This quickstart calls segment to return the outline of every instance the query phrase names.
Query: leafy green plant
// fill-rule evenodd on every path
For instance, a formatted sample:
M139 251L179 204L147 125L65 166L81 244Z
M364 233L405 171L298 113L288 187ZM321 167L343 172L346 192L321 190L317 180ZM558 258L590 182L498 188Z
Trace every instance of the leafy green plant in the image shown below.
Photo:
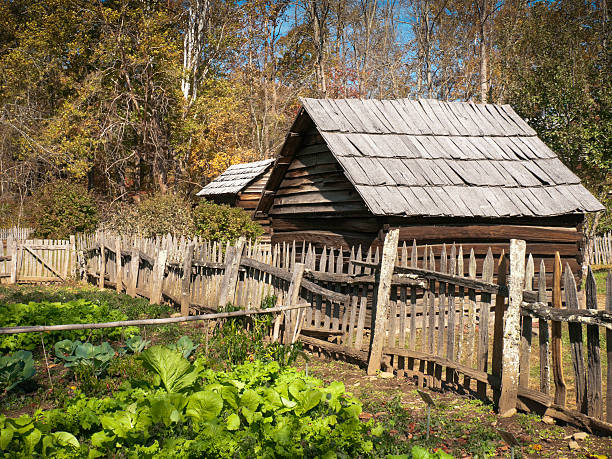
M88 455L92 457L135 457L140 455L162 457L364 457L372 452L372 436L381 435L382 428L372 421L360 422L361 404L347 393L343 384L336 382L327 385L292 368L281 369L277 362L267 363L257 361L235 367L233 371L223 372L202 369L198 361L191 363L176 352L161 346L153 346L140 356L158 376L160 384L180 390L167 391L156 384L134 387L127 383L110 397L103 398L78 396L69 400L63 408L14 419L0 418L0 427L19 426L1 437L3 452L14 455L25 451L30 456L42 455L45 443L56 449L45 451L61 455ZM183 375L195 375L195 379L184 384ZM59 432L71 433L67 437Z
M143 339L141 336L137 335L129 338L126 340L125 345L121 350L121 353L126 354L124 353L138 354L142 352L145 348L151 344L151 341Z
M98 222L96 205L93 198L84 186L71 180L60 180L50 183L41 189L33 201L34 208L32 212L35 235L42 238L66 239L72 234L94 230Z
M232 241L244 236L249 239L254 239L262 235L264 231L260 225L253 221L250 215L243 209L226 205L220 205L204 200L203 200L194 208L193 215L196 233L206 239L216 241Z
M194 384L200 373L199 368L191 365L181 352L160 345L156 345L146 350L141 354L141 358L146 368L152 371L156 374L156 379L157 385L163 385L166 391L171 392L179 392L188 388Z
M31 352L23 350L20 350L11 355L3 356L0 357L0 386L7 392L13 389L23 382L33 377L35 373L34 363Z
M123 312L113 309L107 304L100 304L80 299L64 302L30 302L26 304L0 304L0 327L36 325L42 324L49 325L54 325L76 323L93 323L126 320L127 316ZM96 341L102 338L113 339L119 339L123 336L131 336L139 330L134 327L127 327L123 329L118 328L93 330L75 330L57 331L45 334L45 343L52 344L64 340ZM0 340L0 350L9 350L22 349L31 350L41 343L40 336L37 332L12 335L1 335Z
M176 343L168 345L168 348L175 351L180 352L185 359L188 359L194 350L195 351L199 345L194 344L192 340L189 336L181 336Z
M106 370L115 354L115 352L108 342L104 342L99 345L94 345L90 343L81 343L80 341L70 342L68 339L60 342L56 343L55 348L56 356L60 359L64 361L64 365L69 368L76 367L80 367L90 369L97 376L102 375Z

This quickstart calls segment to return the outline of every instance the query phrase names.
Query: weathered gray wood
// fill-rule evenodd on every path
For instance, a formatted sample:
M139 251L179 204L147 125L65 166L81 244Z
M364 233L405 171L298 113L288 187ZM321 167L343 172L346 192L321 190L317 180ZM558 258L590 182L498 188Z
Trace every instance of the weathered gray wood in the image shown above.
M54 274L62 280L65 280L65 276L57 269L44 259L44 255L36 253L35 249L32 249L28 244L24 244L21 246L35 258L42 263L42 265L48 269ZM47 252L45 250L43 253Z
M505 317L501 388L498 406L499 412L503 416L508 416L515 413L519 386L520 356L520 312L525 272L525 255L526 245L524 240L510 239L510 272L508 281L509 291L509 302Z
M399 237L399 230L395 229L388 232L385 238L381 263L381 267L379 273L379 283L376 298L376 302L373 306L373 330L368 361L368 367L367 371L368 375L375 375L380 368L382 357L382 351L385 335L388 310L387 311L391 286L391 280L396 259Z
M139 272L140 262L140 253L139 249L134 245L131 250L130 263L130 276L128 282L127 291L126 293L132 297L135 297L137 293L137 285Z
M151 278L151 283L150 304L161 304L162 298L163 283L166 265L167 257L168 253L166 249L160 249L157 253L157 257L153 270Z
M104 235L100 235L99 249L98 272L98 286L100 290L104 289L104 283L106 271L105 248L104 239Z
M57 331L76 330L83 330L139 326L161 325L166 324L217 319L283 312L289 310L306 308L310 307L310 304L304 303L295 305L280 306L264 309L256 309L188 316L189 317L175 317L156 319L144 319L119 321L102 323L72 324L41 326L42 325L32 326L8 327L0 328L0 335L28 333L40 333Z
M555 386L555 392L554 397L555 403L561 406L566 406L566 385L563 373L562 329L560 321L553 321L551 327L551 337L552 359L553 375ZM560 257L557 251L555 258L553 273L552 300L553 308L560 309L562 305L561 292L561 282L562 270Z
M475 335L476 313L476 294L474 289L468 289L468 321L467 325L468 329L467 334L467 340L465 354L469 365L475 365L477 354L474 341ZM473 249L471 249L470 254L468 268L468 277L475 280L476 274L476 262ZM466 374L464 381L464 385L469 388L470 386L470 381L468 376Z
M181 315L188 317L191 300L190 290L192 273L192 264L195 247L195 243L190 243L185 248L183 256L183 264L181 284Z
M491 305L491 293L482 292L480 296L479 323L478 352L478 370L485 372L489 371L488 370L489 342L489 320ZM493 279L494 263L493 256L490 248L483 263L483 270L482 277L485 282L491 283ZM487 385L481 382L477 382L477 390L478 394L482 399L486 399Z
M225 271L221 283L219 296L217 304L219 308L224 307L229 303L233 301L241 258L244 245L246 240L244 237L240 237L229 251L226 251Z
M448 284L447 288L448 292L448 319L447 340L446 357L448 360L453 361L455 357L455 337L456 317L455 294L456 288L454 284ZM456 275L456 268L457 260L456 245L453 243L450 254L449 261L449 267L448 271L450 275ZM452 368L447 367L446 376L446 380L450 383L455 383L455 373Z
M606 383L607 387L606 400L606 421L612 424L612 329L607 329L606 334L607 369L607 376ZM612 315L612 271L608 271L606 279L606 311ZM612 246L611 248L611 257L612 255Z
M66 261L67 266L66 267L70 272L70 277L76 280L78 275L77 272L77 264L76 239L75 235L69 235L69 245L70 249L69 254Z
M495 299L495 312L493 338L492 361L492 374L501 380L502 374L504 335L504 320L506 308L506 300L507 296L498 294ZM508 259L503 249L497 265L497 280L500 285L507 285L507 279ZM499 399L500 395L499 388L494 388L494 403L499 406Z
M540 391L546 394L550 394L550 340L549 325L547 320L541 318L538 320L540 365ZM538 301L545 303L547 302L546 288L546 275L544 261L543 258L540 264L538 282Z
M576 399L576 406L579 411L586 413L586 376L584 364L582 324L570 322L568 326L569 335L575 379ZM580 308L574 276L567 265L564 275L564 287L566 308L570 310L576 310Z
M117 236L115 239L115 276L116 290L119 294L123 289L123 275L121 251L121 237Z
M7 238L7 254L10 258L9 269L9 275L10 273L9 282L10 284L14 284L17 282L18 274L18 248L17 241L12 237Z
M291 280L287 295L287 303L290 305L297 304L299 300L301 287L305 266L303 263L297 263L296 264L291 275ZM297 315L292 315L290 310L285 313L285 320L284 341L286 344L294 342L293 336L295 336L299 322Z
M587 325L587 415L600 419L603 417L602 380L599 327L597 325ZM587 272L586 287L586 305L588 310L597 310L597 286L590 265Z
M521 339L519 385L522 387L529 387L530 366L532 334L532 318L529 316L522 316ZM529 255L525 271L525 281L524 290L533 290L534 264L532 254Z

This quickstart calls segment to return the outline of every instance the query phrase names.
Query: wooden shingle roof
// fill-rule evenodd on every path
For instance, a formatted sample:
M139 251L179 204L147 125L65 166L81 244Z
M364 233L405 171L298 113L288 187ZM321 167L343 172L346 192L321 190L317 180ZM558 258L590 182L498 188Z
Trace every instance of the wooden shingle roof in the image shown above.
M275 159L270 159L248 163L236 164L231 166L225 171L196 194L198 196L227 195L236 194L244 190L247 186L260 177L273 165Z
M599 211L605 208L581 185L579 180L537 136L534 130L507 105L479 104L430 100L416 100L302 99L304 110L310 117L348 178L373 214L380 216L523 217L535 217ZM287 155L288 139L280 155Z

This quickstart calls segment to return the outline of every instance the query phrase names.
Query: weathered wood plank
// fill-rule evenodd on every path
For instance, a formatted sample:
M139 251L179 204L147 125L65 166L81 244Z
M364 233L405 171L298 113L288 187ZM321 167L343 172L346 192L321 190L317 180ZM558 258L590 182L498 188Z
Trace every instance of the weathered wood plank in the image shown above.
M606 382L607 386L606 401L606 419L608 423L612 423L612 329L607 329L606 334L607 369L607 377ZM606 278L606 311L612 315L612 271L608 271L608 274ZM610 248L612 257L612 245Z
M530 366L532 334L532 318L529 316L522 316L521 339L519 385L522 387L529 387ZM533 290L534 266L533 256L530 253L525 270L525 281L524 290Z
M553 375L555 386L554 402L561 406L566 406L566 385L563 373L563 368L562 333L561 322L557 321L553 321L551 327L552 359ZM553 308L560 309L562 305L561 292L561 280L562 270L560 256L556 254L553 275L553 285L552 298Z
M570 322L568 326L569 335L575 379L576 401L577 410L586 413L586 376L584 364L582 324ZM580 308L575 281L573 276L567 267L564 276L564 287L566 308L570 310L576 310Z
M386 234L381 263L379 282L376 298L376 302L373 307L374 311L373 318L374 316L373 330L368 361L368 368L367 373L372 376L380 369L385 332L388 312L387 310L391 286L391 280L397 254L399 235L399 230L391 230Z
M587 415L600 419L603 417L602 380L599 327L596 325L587 325L587 393ZM597 310L597 286L590 265L587 272L586 287L586 306L588 310Z
M509 291L509 302L505 317L501 386L498 406L500 415L505 417L515 413L519 386L520 358L520 309L524 284L525 268L525 241L512 239L510 245L510 272L508 281Z

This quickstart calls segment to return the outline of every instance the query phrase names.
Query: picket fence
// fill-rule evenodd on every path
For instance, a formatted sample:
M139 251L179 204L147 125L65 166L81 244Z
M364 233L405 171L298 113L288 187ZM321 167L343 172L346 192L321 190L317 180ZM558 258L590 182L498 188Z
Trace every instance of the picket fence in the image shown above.
M598 308L594 275L589 271L586 286L586 304L580 304L576 284L569 267L564 270L557 254L552 273L526 253L524 241L511 241L509 254L488 252L477 277L475 252L464 253L462 246L443 246L439 256L428 246L398 246L396 231L388 232L383 249L316 248L302 243L271 246L240 240L234 245L195 239L121 237L103 233L78 236L76 244L81 275L100 285L149 298L151 302L170 301L180 306L183 315L215 311L230 302L246 309L258 309L265 297L276 296L277 305L307 303L311 306L278 314L274 334L290 341L298 337L308 349L334 357L354 360L366 366L371 375L382 369L394 372L396 376L414 378L417 384L435 389L451 388L493 401L501 413L508 414L517 409L534 412L577 425L586 430L612 434L612 340L612 275L608 275L605 311ZM601 330L606 334L605 360L601 358ZM564 336L569 334L570 352L563 352ZM546 289L547 275L552 281L552 289ZM586 326L586 350L582 339Z
M601 236L596 236L593 241L593 245L592 264L599 265L612 265L612 232L609 232Z

